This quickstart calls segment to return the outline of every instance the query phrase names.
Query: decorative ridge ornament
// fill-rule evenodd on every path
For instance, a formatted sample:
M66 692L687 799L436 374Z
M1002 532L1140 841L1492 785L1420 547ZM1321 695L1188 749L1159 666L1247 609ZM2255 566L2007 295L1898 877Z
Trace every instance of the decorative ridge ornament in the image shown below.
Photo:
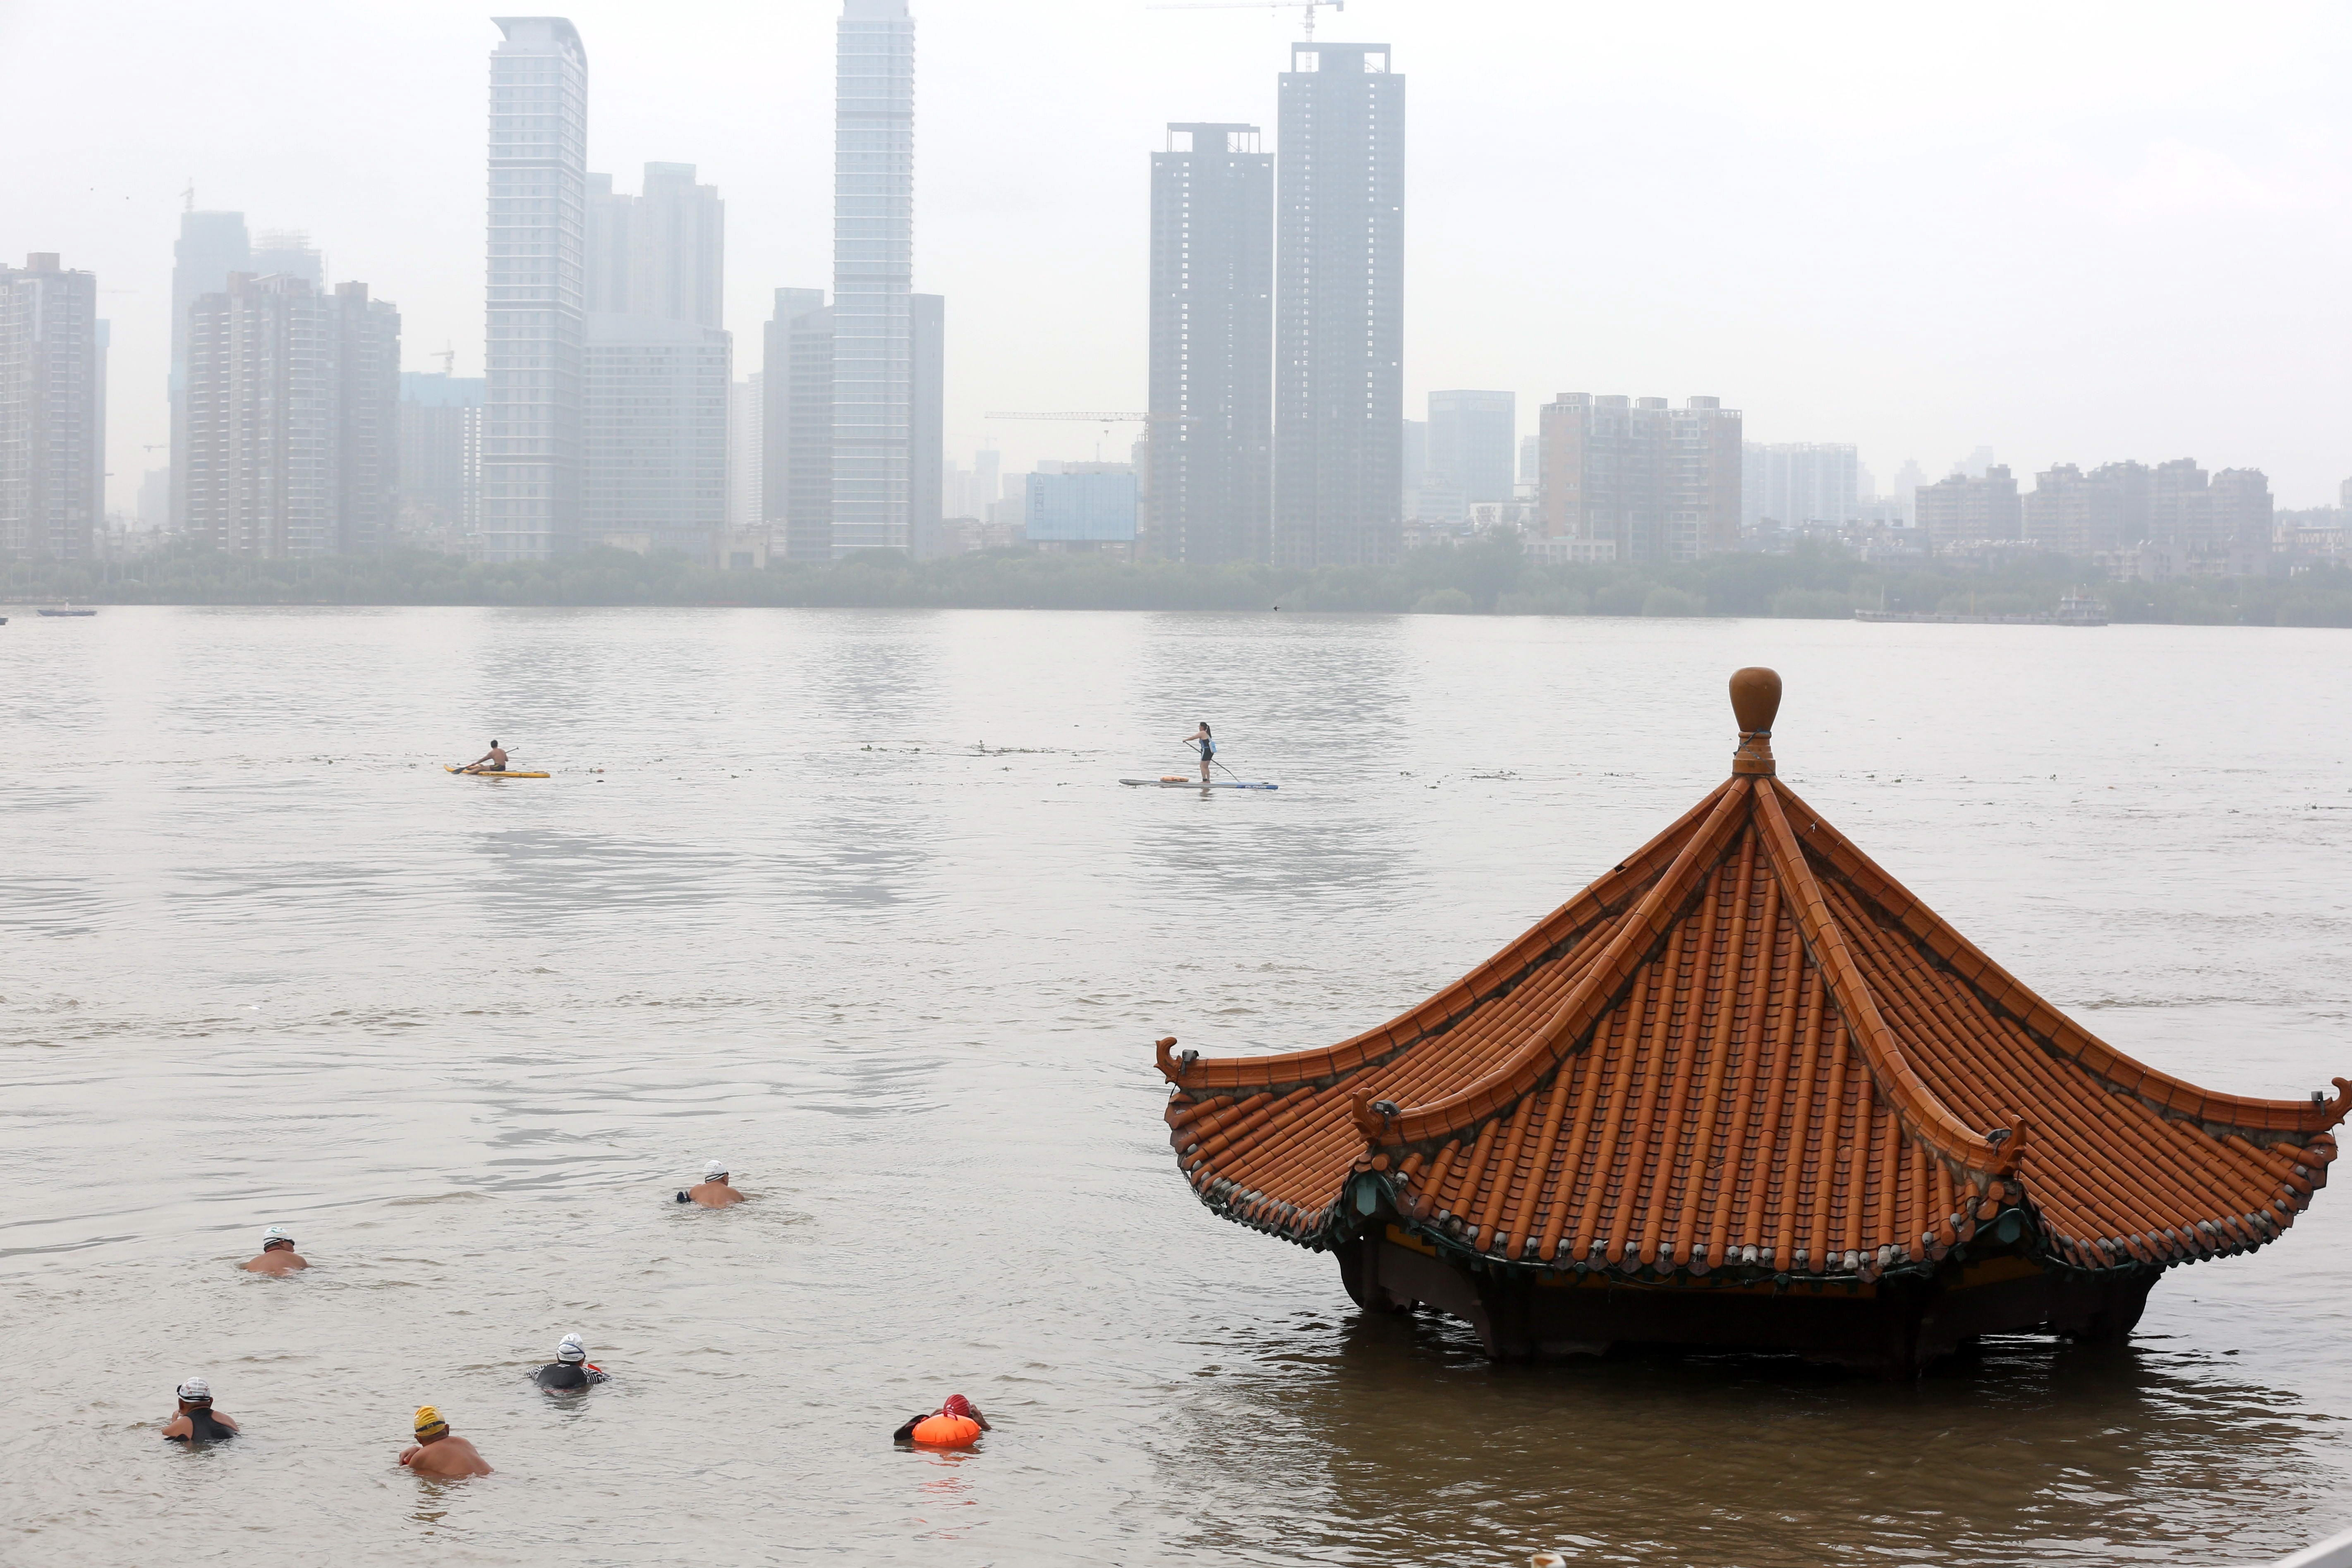
M1777 770L1769 742L1772 727L1782 695L1782 681L1777 672L1768 668L1749 667L1736 671L1729 679L1729 692L1740 734L1732 766L1734 774L1774 775Z

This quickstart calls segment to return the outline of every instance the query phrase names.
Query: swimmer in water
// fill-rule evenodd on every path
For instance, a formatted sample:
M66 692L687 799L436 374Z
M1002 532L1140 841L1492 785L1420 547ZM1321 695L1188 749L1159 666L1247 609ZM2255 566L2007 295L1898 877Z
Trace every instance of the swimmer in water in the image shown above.
M723 1207L745 1201L744 1195L730 1185L730 1173L722 1162L712 1160L706 1164L704 1180L696 1186L677 1192L676 1201L682 1204L689 1203L709 1207Z
M489 750L479 759L459 770L466 773L505 772L509 766L509 755L494 737L489 743Z
M914 1415L892 1434L893 1441L934 1447L968 1447L992 1427L982 1412L961 1394L954 1394L946 1399L936 1411Z
M426 1405L416 1410L413 1431L417 1441L400 1455L398 1462L416 1474L451 1479L492 1473L492 1468L468 1440L452 1436L447 1424L434 1406Z
M276 1276L279 1276L307 1268L308 1262L296 1252L294 1239L281 1227L272 1226L264 1233L261 1254L239 1266L244 1270Z
M587 1361L584 1343L578 1333L564 1335L557 1347L556 1361L539 1369L533 1376L538 1387L550 1390L582 1390L608 1380L609 1375Z
M161 1436L167 1440L194 1443L223 1440L236 1436L240 1428L233 1419L215 1412L207 1381L200 1377L190 1377L176 1387L178 1404L175 1415L163 1428Z

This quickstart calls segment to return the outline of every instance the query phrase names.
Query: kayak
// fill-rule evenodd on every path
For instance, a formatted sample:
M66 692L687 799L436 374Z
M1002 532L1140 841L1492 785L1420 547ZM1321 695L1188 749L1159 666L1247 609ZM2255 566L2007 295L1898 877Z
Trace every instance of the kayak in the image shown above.
M550 777L549 773L541 772L509 771L489 771L472 772L463 768L445 766L445 772L467 776L488 778L532 778L542 779Z
M1204 784L1196 779L1175 776L1164 776L1153 779L1122 778L1119 783L1129 786L1208 788L1271 791L1279 789L1276 784L1259 782L1217 781Z

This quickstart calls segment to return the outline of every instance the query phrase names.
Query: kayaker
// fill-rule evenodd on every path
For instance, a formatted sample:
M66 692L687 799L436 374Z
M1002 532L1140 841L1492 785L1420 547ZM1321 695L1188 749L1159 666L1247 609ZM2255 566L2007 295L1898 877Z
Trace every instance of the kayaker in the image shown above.
M564 1335L557 1347L555 1362L541 1367L534 1375L534 1382L543 1390L582 1390L608 1380L608 1374L587 1361L583 1340L577 1332Z
M1199 753L1202 782L1204 785L1211 782L1211 765L1216 752L1216 746L1207 721L1201 721L1194 734L1186 738L1186 743L1195 748Z
M730 1185L730 1173L722 1162L715 1160L707 1162L704 1179L700 1184L677 1193L676 1201L710 1207L723 1207L745 1201L744 1195Z
M176 1415L163 1427L161 1436L166 1440L194 1443L222 1440L236 1436L239 1429L235 1420L215 1412L207 1381L201 1377L190 1377L176 1387L177 1407Z
M428 1405L417 1409L414 1421L415 1442L400 1455L399 1463L417 1474L450 1479L492 1473L492 1468L468 1440L452 1436L448 1426L434 1406Z
M458 771L468 773L504 772L509 769L509 755L497 739L493 738L485 755Z
M296 1252L294 1239L282 1227L271 1226L264 1233L261 1254L239 1266L244 1270L277 1276L280 1276L309 1268L307 1261Z
M982 1413L961 1394L946 1399L936 1411L912 1416L892 1435L894 1442L906 1442L926 1447L967 1447L991 1428Z

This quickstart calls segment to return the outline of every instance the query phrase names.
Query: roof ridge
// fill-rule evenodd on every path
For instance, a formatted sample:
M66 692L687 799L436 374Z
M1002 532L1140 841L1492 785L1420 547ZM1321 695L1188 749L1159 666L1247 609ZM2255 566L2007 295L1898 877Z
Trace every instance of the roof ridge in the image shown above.
M1365 1031L1333 1045L1295 1051L1211 1059L1195 1056L1189 1063L1173 1049L1178 1042L1173 1035L1155 1044L1156 1062L1166 1079L1190 1092L1214 1092L1315 1080L1385 1061L1431 1032L1436 1021L1447 1021L1486 1000L1479 984L1491 981L1507 959L1516 959L1522 973L1537 961L1524 956L1535 937L1537 952L1557 942L1559 928L1605 917L1609 903L1653 875L1672 869L1672 857L1662 869L1652 866L1666 848L1704 823L1730 784L1728 781L1709 793L1653 839L1548 914L1522 936L1428 999Z
M1868 982L1846 943L1801 847L1779 805L1777 780L1768 777L1758 780L1756 816L1761 824L1775 869L1787 888L1801 931L1827 981L1832 994L1867 1068L1908 1131L1958 1166L1990 1176L2003 1175L2014 1167L2023 1143L2021 1121L1998 1141L1974 1130L1945 1105L1909 1062L1879 1010Z
M1418 1144L1450 1138L1524 1095L1571 1052L1568 1048L1616 998L1642 964L1649 949L1673 922L1698 881L1722 858L1751 809L1755 777L1736 774L1709 797L1716 803L1704 824L1685 841L1673 862L1620 921L1607 944L1552 1014L1523 1044L1481 1078L1440 1099L1417 1107L1377 1109L1368 1095L1360 1094L1353 1102L1356 1122L1373 1147Z
M1992 1007L2057 1047L2060 1055L2095 1076L2166 1110L2247 1131L2315 1133L2333 1129L2352 1109L2352 1080L2338 1077L2330 1080L2338 1092L2331 1100L2278 1100L2232 1095L2203 1089L2147 1065L2105 1043L2038 994L1952 926L1777 779L1774 787L1797 810L1824 832L1823 858L1840 870L1861 893L1928 948Z

